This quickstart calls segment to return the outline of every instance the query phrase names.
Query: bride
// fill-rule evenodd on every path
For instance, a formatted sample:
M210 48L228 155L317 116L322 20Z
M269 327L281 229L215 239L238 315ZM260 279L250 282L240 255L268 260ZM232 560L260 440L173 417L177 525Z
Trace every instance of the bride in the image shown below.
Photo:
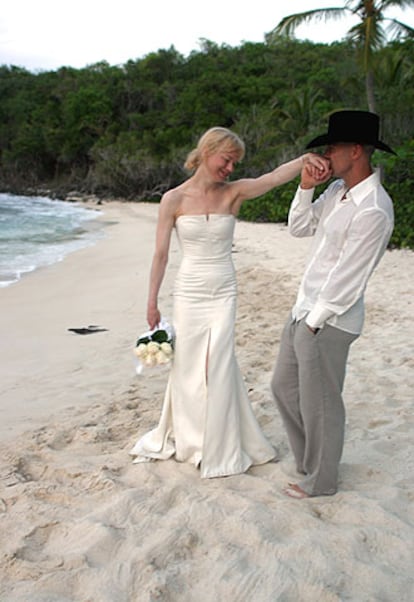
M158 296L167 264L171 235L174 228L183 254L174 287L173 324L176 336L173 360L158 426L141 437L130 452L136 462L167 459L174 456L177 461L194 463L203 478L226 476L244 472L252 465L263 464L275 458L275 450L264 435L253 412L235 355L234 334L237 295L235 270L232 259L232 243L236 220L241 204L291 180L298 176L304 163L314 175L322 180L329 170L328 162L319 155L308 153L259 177L227 181L235 166L244 156L244 143L233 131L221 127L212 127L201 137L196 148L189 153L184 167L193 174L180 185L166 192L160 202L155 249L151 269L147 313L148 326L153 330L161 320L158 304Z

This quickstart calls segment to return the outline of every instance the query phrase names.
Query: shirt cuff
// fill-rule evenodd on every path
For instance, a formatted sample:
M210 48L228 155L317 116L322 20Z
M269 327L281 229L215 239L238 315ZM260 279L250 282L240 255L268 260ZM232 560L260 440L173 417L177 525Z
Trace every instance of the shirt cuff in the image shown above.
M309 313L306 317L305 321L308 326L312 328L321 328L328 319L334 315L333 311L317 303L313 309Z
M309 208L312 204L314 189L302 189L299 184L289 212L294 212L298 207L301 213L304 208Z
M307 201L310 203L312 202L315 188L314 187L310 188L302 188L299 184L298 191L301 201Z

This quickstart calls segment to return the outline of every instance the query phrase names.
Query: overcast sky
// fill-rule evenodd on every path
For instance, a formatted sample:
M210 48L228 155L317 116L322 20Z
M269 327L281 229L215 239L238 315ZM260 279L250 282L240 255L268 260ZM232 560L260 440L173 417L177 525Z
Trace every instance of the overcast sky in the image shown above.
M141 58L149 53L173 47L186 57L192 50L199 51L201 39L206 39L221 45L237 46L245 42L263 42L265 34L271 31L284 16L313 8L324 8L330 6L344 7L345 0L291 0L283 3L276 0L207 0L203 3L192 0L91 0L72 0L66 3L55 0L3 0L0 15L0 64L22 66L32 71L55 70L62 66L81 68L100 61L106 61L111 65L117 65ZM303 26L297 30L297 38L327 43L342 39L349 28L359 20L351 17L339 21ZM391 9L386 13L414 27L414 9L402 12Z

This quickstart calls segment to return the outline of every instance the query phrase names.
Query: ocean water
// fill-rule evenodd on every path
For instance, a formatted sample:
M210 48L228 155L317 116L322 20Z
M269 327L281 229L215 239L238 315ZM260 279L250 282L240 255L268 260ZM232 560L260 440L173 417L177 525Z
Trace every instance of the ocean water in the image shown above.
M97 218L101 212L81 207L68 202L41 197L27 197L0 193L0 288L12 285L20 280L24 274L61 261L69 253L91 245L104 236L103 224Z

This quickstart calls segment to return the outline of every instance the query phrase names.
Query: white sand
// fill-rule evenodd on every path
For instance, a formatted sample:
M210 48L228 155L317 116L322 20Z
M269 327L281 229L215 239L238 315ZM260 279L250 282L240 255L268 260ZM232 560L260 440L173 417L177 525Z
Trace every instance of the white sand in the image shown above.
M280 492L292 474L292 461L284 430L268 389L283 323L295 296L310 241L293 239L282 225L237 223L234 253L239 283L239 306L237 326L237 354L259 421L279 452L281 461L252 469L246 475L202 481L196 468L173 461L134 465L127 453L135 439L158 421L166 379L166 371L135 376L131 349L137 336L145 329L145 305L157 210L157 205L109 203L104 205L108 236L93 247L71 254L62 263L26 276L20 283L0 291L0 478L0 601L5 602L325 602L350 600L357 602L411 602L414 598L414 564L413 343L414 253L407 251L388 251L368 287L366 324L363 336L352 346L345 389L347 433L338 495L297 501ZM167 319L171 314L171 286L180 255L174 242L169 268L161 296L161 307ZM106 331L84 336L68 332L68 327L101 325Z

